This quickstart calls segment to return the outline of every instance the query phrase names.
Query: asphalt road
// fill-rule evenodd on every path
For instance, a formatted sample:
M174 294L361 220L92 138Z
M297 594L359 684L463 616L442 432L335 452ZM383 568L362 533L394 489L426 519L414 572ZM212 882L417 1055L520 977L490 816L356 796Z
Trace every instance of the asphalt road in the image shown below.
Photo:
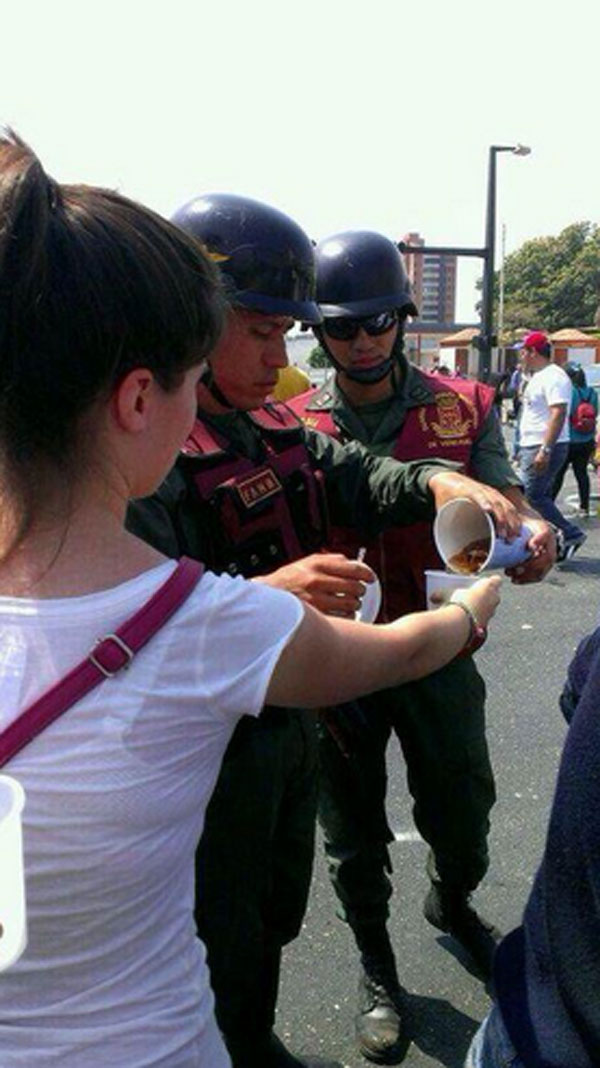
M476 656L488 688L488 738L496 776L498 800L492 814L490 871L474 898L478 908L506 932L518 924L541 853L565 727L557 702L569 662L580 638L595 627L600 608L600 518L581 520L589 539L571 562L553 571L541 586L515 587L504 581L502 602L486 645ZM472 1035L490 1005L489 997L479 979L468 970L457 946L426 923L420 908L428 885L424 869L426 848L414 830L400 749L392 740L389 753L389 819L398 839L391 847L395 887L390 925L401 981L410 993L410 1018L414 1037L403 1063L408 1068L438 1065L461 1068ZM328 882L319 839L314 880L303 931L284 956L277 1031L295 1053L315 1058L313 1065L335 1062L348 1068L364 1068L367 1063L355 1050L352 1030L359 962L349 930L335 916L335 899ZM575 490L568 475L561 500L563 507Z

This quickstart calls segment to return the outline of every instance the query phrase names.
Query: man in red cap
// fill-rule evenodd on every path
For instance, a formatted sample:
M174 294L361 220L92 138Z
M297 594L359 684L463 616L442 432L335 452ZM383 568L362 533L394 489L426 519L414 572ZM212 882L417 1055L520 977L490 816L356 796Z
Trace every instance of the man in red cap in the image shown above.
M551 346L547 335L540 331L533 331L522 340L523 363L531 376L524 392L520 428L520 456L521 474L525 493L531 505L548 521L563 532L563 547L559 547L558 560L569 559L586 539L585 533L562 514L552 498L552 490L556 475L566 461L569 444L568 412L571 400L572 387L568 376L561 367L551 361Z

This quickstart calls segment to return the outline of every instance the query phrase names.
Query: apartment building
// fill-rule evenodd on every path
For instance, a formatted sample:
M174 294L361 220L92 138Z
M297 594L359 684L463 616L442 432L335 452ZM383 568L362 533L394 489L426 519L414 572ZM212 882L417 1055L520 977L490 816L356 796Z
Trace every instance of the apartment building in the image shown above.
M405 251L404 258L407 271L412 286L415 302L419 310L418 323L451 323L455 322L456 302L456 256L444 254L422 253L413 254ZM403 235L402 241L411 246L424 247L426 242L417 231Z

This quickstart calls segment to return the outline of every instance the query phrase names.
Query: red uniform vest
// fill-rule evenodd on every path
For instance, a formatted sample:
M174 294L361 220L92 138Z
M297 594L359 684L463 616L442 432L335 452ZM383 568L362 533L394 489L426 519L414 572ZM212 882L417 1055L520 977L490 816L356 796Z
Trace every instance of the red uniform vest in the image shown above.
M407 409L406 417L390 452L394 458L404 461L427 458L438 458L461 463L468 474L473 442L492 407L494 392L489 387L473 381L432 376L421 372L435 398L432 402ZM379 622L385 622L410 612L423 610L426 606L424 572L426 568L444 568L434 544L431 522L420 522L407 527L392 527L368 543L366 561L381 578L383 593ZM290 407L303 418L307 425L342 440L344 436L333 420L331 410L319 409L313 390L288 401ZM354 557L363 540L352 530L334 528L328 542L332 549Z
M210 565L216 570L249 577L270 572L282 565L323 547L327 534L326 511L322 472L313 468L306 446L302 423L284 404L271 404L248 414L259 430L265 458L257 462L236 451L226 437L198 419L183 448L180 461L200 500L209 509L208 520L218 533Z

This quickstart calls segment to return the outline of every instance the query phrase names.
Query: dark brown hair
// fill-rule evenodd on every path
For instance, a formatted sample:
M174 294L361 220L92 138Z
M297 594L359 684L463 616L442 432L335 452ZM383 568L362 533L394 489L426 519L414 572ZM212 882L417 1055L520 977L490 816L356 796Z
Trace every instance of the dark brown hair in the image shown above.
M223 324L224 302L217 271L193 239L155 213L113 191L81 185L60 185L47 176L34 152L10 130L0 135L0 453L6 473L22 483L26 470L42 466L68 467L76 450L81 417L129 371L139 365L150 368L165 391L177 386L183 373L206 356L216 343Z

